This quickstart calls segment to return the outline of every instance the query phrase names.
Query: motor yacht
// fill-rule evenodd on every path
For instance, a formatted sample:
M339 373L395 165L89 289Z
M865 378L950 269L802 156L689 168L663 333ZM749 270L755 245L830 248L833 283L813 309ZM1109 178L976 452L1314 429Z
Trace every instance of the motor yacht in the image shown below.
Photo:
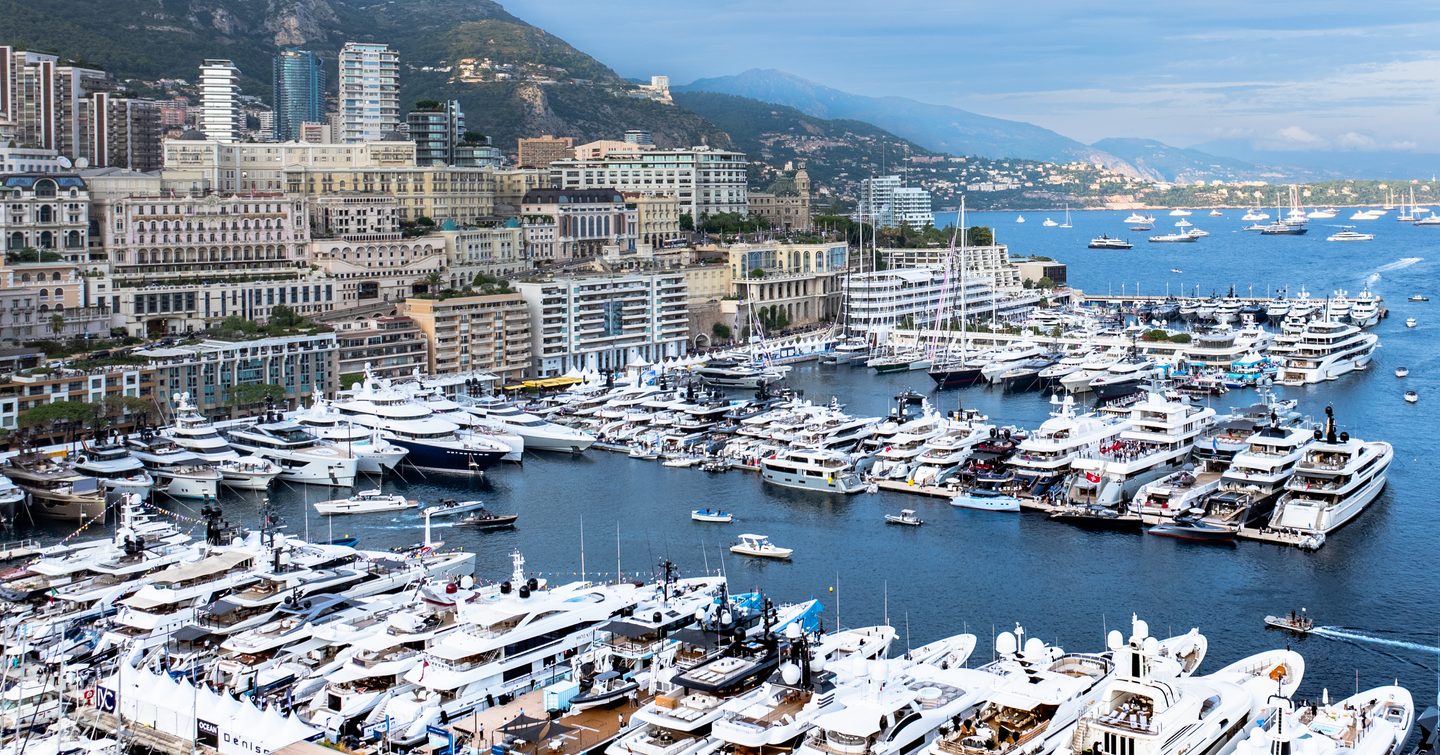
M457 606L458 629L437 638L403 677L414 688L394 695L371 711L367 718L379 722L389 718L391 740L402 744L418 742L426 736L426 727L484 707L498 697L533 688L534 682L551 679L568 665L567 658L593 642L593 628L650 599L659 589L658 585L574 583L551 588L524 576L517 568L517 577L502 585L499 592L482 594ZM713 578L700 578L694 585L713 586ZM681 587L692 583L681 579Z
M1361 753L1385 755L1399 752L1409 737L1416 719L1413 697L1409 691L1400 686L1384 686L1358 692L1350 697L1330 702L1327 690L1320 705L1295 705L1288 696L1272 695L1267 700L1258 725L1234 746L1234 755L1268 755L1274 753L1290 753L1294 755L1332 755L1336 753Z
M267 490L283 469L278 463L255 455L241 456L221 435L210 421L197 410L187 392L172 395L175 411L173 423L160 431L161 435L169 438L178 446L218 469L222 477L221 484L232 489L247 490Z
M849 494L861 492L867 485L861 480L848 456L839 452L816 449L802 449L781 451L760 461L762 479L767 482L784 487L832 493Z
M221 434L234 449L274 462L281 468L279 479L300 483L349 488L354 485L358 470L357 459L342 448L327 444L295 422L285 419L277 412L266 412L264 416L249 424L240 424L226 427Z
M456 400L463 408L483 420L522 437L527 450L570 452L576 453L586 450L594 441L594 437L590 434L551 422L521 410L511 402L495 396L477 398L462 396Z
M1073 395L1051 397L1050 417L1021 441L1007 463L1014 472L1013 483L1008 488L1017 498L1044 503L1060 492L1059 487L1069 473L1074 460L1081 457L1098 456L1102 447L1110 446L1118 435L1130 427L1129 419L1078 412Z
M1386 485L1388 467L1395 457L1391 444L1381 441L1364 441L1352 438L1346 433L1337 433L1333 409L1327 406L1325 428L1316 430L1316 439L1304 447L1304 454L1285 486L1285 493L1277 500L1268 528L1291 534L1313 547L1323 544L1325 537L1352 520L1377 498Z
M75 471L96 478L104 489L114 495L136 494L144 497L149 495L155 484L154 478L146 472L144 465L130 453L126 447L117 443L105 443L88 447L73 460Z
M1133 356L1112 363L1104 372L1093 377L1089 384L1089 390L1095 394L1098 403L1135 393L1141 389L1142 384L1156 376L1160 371L1160 367L1146 357Z
M818 360L823 364L838 365L851 365L863 363L868 360L870 353L870 345L867 340L860 338L848 338L836 344L834 349L821 355Z
M905 479L917 485L943 485L962 470L963 466L972 456L976 446L989 437L996 428L987 422L987 418L975 411L958 411L951 415L945 429L924 442L920 452L907 469Z
M1103 234L1100 236L1092 239L1088 244L1088 248L1093 249L1120 250L1128 250L1133 248L1133 244L1127 240L1109 237L1108 235Z
M218 469L206 463L194 454L181 448L169 438L144 431L137 437L131 437L126 443L126 448L134 458L141 462L155 479L155 490L175 498L213 500L217 498L222 477Z
M407 450L403 463L423 470L447 473L480 473L515 452L509 443L487 437L437 415L434 409L403 390L387 385L373 375L368 375L360 387L332 402L331 407L355 423L379 432L382 438ZM480 421L456 405L455 411L467 421Z
M725 388L756 388L775 384L785 379L790 367L782 365L765 365L754 362L751 358L726 357L710 359L699 367L693 369L691 373L709 385Z
M106 506L105 490L96 478L80 473L68 462L37 452L22 452L6 460L0 471L29 496L28 510L32 516L53 519L85 521L103 516Z
M1097 455L1077 458L1071 463L1075 474L1066 492L1062 509L1056 512L1055 518L1082 525L1140 527L1139 515L1128 509L1128 504L1143 485L1178 470L1189 456L1196 440L1215 420L1215 410L1185 402L1168 400L1159 394L1147 393L1144 399L1127 408L1129 427L1118 434L1115 440L1101 446Z
M1092 706L1081 715L1068 742L1061 742L1054 752L1064 755L1078 755L1088 748L1138 755L1163 755L1175 752L1226 752L1235 738L1256 724L1260 701L1273 691L1291 695L1303 679L1304 660L1297 652L1276 650L1250 656L1207 676L1178 677L1174 665L1161 662L1155 652L1161 645L1148 635L1148 624L1134 619L1128 643L1117 630L1107 639L1117 670Z
M343 447L356 458L357 470L362 474L381 475L393 472L408 453L407 449L385 439L376 429L360 425L333 408L326 399L316 396L309 408L294 415L293 420L326 443Z
M1378 335L1363 332L1356 326L1332 320L1309 321L1297 335L1278 337L1271 353L1284 361L1275 381L1282 385L1302 385L1330 381L1350 372L1367 369L1379 340Z
M313 507L319 514L332 515L371 513L411 509L419 506L416 501L397 494L385 494L378 489L361 491L347 498L316 502Z

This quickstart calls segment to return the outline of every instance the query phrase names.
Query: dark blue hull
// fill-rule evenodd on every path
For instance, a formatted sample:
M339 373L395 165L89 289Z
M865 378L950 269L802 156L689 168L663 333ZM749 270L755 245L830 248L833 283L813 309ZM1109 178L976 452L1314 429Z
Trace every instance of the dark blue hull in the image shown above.
M418 441L389 435L387 439L396 444L407 449L409 453L405 456L402 463L406 466L428 471L463 474L473 474L486 470L501 461L506 451L493 450L452 448L432 445Z

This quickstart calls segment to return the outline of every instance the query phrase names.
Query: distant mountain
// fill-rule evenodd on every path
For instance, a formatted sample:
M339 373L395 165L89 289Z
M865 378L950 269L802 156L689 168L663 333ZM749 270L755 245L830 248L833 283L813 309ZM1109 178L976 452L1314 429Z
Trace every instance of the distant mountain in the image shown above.
M1132 173L1133 168L1117 157L1034 124L988 117L949 106L929 104L901 97L873 97L852 94L772 69L753 69L737 75L698 80L677 90L730 94L792 107L810 116L829 119L849 119L867 122L911 141L927 149L945 153L1001 159L1014 158L1061 162L1081 161L1099 163Z
M120 78L194 80L203 58L230 58L242 72L242 93L270 99L271 60L280 45L314 50L326 60L332 93L335 86L334 58L345 41L386 42L401 52L402 110L418 99L446 97L460 99L470 127L491 136L498 147L513 148L516 136L548 132L583 139L618 138L626 128L648 128L662 146L708 143L727 147L728 136L687 111L633 96L636 88L603 64L552 35L517 18L492 0L408 0L402 3L361 0L0 0L0 42L46 50L110 70ZM515 73L482 81L459 81L456 63L463 58L486 59Z
M1134 138L1110 138L1093 143L1093 147L1123 159L1141 172L1143 176L1152 180L1187 183L1199 180L1285 180L1291 173L1278 168L1266 168L1244 160L1218 156L1194 149L1179 148L1155 140Z
M1387 150L1366 151L1257 149L1249 140L1223 139L1195 145L1192 149L1257 164L1292 167L1292 173L1310 179L1365 179L1388 180L1398 178L1423 178L1440 174L1440 154Z
M732 95L703 92L680 92L674 94L674 102L727 132L737 147L752 159L768 166L782 166L788 162L804 160L815 187L830 186L845 192L859 179L879 174L887 168L892 171L906 157L931 155L931 151L866 122L851 120L829 120L808 115L790 107ZM769 182L763 169L752 174L752 181L762 188Z

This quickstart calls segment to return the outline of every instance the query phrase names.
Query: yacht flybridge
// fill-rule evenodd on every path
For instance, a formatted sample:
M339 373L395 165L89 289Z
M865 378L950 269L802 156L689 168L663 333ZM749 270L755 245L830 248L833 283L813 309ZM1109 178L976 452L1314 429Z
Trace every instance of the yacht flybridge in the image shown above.
M175 414L172 425L160 432L178 446L188 451L202 461L214 465L220 472L222 485L239 490L265 490L282 473L281 465L257 455L241 456L221 435L207 418L200 414L192 401L189 393L177 393L172 396Z

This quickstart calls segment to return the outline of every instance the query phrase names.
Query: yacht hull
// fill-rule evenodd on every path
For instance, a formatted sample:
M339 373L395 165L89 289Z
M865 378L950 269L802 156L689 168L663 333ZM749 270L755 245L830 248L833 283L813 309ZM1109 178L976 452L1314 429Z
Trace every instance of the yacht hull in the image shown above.
M942 368L930 370L928 374L938 387L947 388L967 387L979 383L982 378L981 367L960 367L958 368Z
M408 450L404 463L408 466L427 471L461 474L471 474L482 472L500 462L509 451L505 450L437 446L401 437L389 437L389 441Z

